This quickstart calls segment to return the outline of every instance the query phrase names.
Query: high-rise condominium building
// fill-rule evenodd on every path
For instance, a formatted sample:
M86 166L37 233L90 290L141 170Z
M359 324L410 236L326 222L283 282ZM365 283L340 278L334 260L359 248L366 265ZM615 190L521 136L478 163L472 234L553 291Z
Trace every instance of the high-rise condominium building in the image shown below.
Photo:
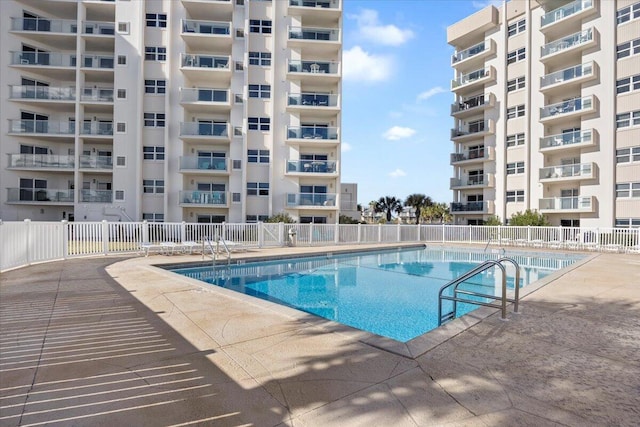
M595 227L640 227L640 2L636 0L511 0L498 7L488 7L447 28L448 41L456 50L452 58L453 73L452 90L456 99L450 110L455 122L451 137L455 147L451 157L454 173L451 183L453 194L452 212L457 224L478 224L494 214L504 221L516 212L534 209L545 215L553 225Z
M1 0L0 7L1 136L0 218L6 220L133 220L207 222L255 222L285 212L301 222L337 223L340 200L340 165L342 0Z

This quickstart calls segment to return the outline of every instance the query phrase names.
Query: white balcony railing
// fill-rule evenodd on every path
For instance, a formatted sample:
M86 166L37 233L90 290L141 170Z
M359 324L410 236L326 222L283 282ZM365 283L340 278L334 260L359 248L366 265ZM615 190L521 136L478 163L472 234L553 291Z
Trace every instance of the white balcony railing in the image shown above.
M112 156L83 155L81 155L79 159L79 167L83 169L112 169L113 167Z
M540 180L547 180L571 178L582 178L584 179L593 178L594 167L593 163L581 163L583 164L560 165L540 168L539 175Z
M82 26L83 34L86 35L92 35L111 36L115 34L115 25L113 22L91 21L85 21Z
M228 70L230 67L230 56L225 56L207 55L189 54L183 53L181 60L182 67L193 68L205 68L224 69Z
M467 85L484 79L489 77L492 75L491 68L486 68L473 71L469 73L461 75L457 78L452 81L451 85L452 89Z
M203 136L226 137L230 134L228 132L229 124L227 123L213 123L191 122L182 122L180 125L180 136Z
M539 211L593 211L593 196L579 196L577 197L560 197L539 199Z
M483 41L462 51L455 52L452 56L451 63L454 64L469 58L480 54L489 49L489 41Z
M114 88L86 87L82 89L80 100L86 102L114 102Z
M10 99L36 100L49 101L75 101L76 97L75 87L56 87L46 86L24 85L12 85L10 88Z
M77 20L72 20L52 19L39 17L29 18L23 17L15 18L11 18L11 30L15 31L57 33L68 34L75 34L77 31Z
M321 28L303 27L291 26L289 29L289 39L292 40L324 41L338 42L340 39L340 30L336 28Z
M88 190L84 189L80 191L80 202L87 203L112 203L113 190Z
M540 149L547 149L556 147L569 146L577 144L585 143L589 144L593 142L593 131L589 129L575 131L559 134L551 135L540 139Z
M74 156L72 155L35 154L19 154L9 154L9 168L31 168L38 169L36 168L59 169L72 169L74 166Z
M200 34L224 36L230 36L231 32L231 22L206 21L183 19L182 22L182 34Z
M47 203L73 203L74 199L73 190L65 189L53 189L31 188L7 188L7 203L34 202L46 204Z
M287 193L286 204L289 207L297 207L301 206L316 207L336 207L336 194L330 193Z
M290 60L288 70L291 73L300 73L323 74L339 74L339 67L337 62L330 61L314 60L305 60L301 61L297 60Z
M221 104L229 103L229 89L201 88L181 88L180 97L180 101L184 103L194 103L198 102L209 103L223 103Z
M11 51L11 65L30 66L43 66L58 67L71 68L75 69L76 63L76 55L57 52L31 52Z
M9 120L9 133L26 134L59 135L74 135L75 131L74 122L64 121L38 120Z
M224 172L228 170L228 159L224 157L210 157L188 156L180 157L180 170L187 170L212 171Z
M292 139L324 140L338 140L338 127L312 126L289 126L287 129L287 139Z
M553 41L541 47L541 59L549 55L591 42L594 38L594 32L593 27L571 35L570 35L558 40Z
M314 93L288 93L288 104L286 105L292 106L315 107L338 107L338 94Z
M304 173L337 174L337 161L306 160L287 160L286 173Z
M540 115L541 119L552 117L558 115L568 114L585 110L589 110L593 108L594 100L593 96L585 96L587 97L577 98L548 105L540 109Z
M541 27L545 27L553 24L578 13L589 8L593 7L593 0L576 0L544 14L541 18Z
M179 191L179 204L202 205L213 207L227 207L227 193L223 191L211 191L189 190Z
M588 63L579 65L551 73L540 78L540 87L543 88L556 84L567 82L584 77L592 76L594 72L594 65L593 61Z

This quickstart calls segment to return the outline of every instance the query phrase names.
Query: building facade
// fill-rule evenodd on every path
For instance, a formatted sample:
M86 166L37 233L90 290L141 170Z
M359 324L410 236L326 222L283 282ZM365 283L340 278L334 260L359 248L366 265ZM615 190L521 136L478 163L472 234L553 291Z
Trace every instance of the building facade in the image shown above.
M636 0L510 0L498 8L490 6L449 27L447 31L448 42L456 49L451 61L455 76L451 86L455 98L450 110L455 122L450 136L455 148L451 156L453 201L451 209L456 224L479 224L493 214L505 221L517 212L534 209L545 215L552 225L594 227L640 227L640 2Z
M4 220L126 220L215 222L254 222L284 212L301 222L337 223L340 204L340 162L342 19L342 0L5 0L0 2L1 70L2 75L0 141L1 168L0 218Z

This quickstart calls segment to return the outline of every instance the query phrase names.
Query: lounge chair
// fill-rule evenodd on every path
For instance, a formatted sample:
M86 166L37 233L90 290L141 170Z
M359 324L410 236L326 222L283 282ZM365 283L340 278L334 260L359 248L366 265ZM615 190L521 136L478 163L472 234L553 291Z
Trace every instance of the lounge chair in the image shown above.
M202 246L202 244L194 241L182 241L181 245L184 253L192 254L194 250L196 250Z

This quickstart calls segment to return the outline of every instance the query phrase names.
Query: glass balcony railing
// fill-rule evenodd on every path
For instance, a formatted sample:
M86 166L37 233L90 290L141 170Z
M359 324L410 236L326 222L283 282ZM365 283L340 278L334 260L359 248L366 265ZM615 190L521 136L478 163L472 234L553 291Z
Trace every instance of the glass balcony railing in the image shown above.
M546 88L545 87L563 82L567 82L581 77L592 76L594 72L593 62L588 62L590 63L583 64L557 71L541 77L541 82L540 84L541 88Z
M106 136L113 136L113 122L92 122L90 123L83 123L80 129L80 134L83 135Z
M338 74L339 70L338 67L338 63L329 61L303 61L289 60L289 66L288 71L298 73L326 74Z
M333 174L337 172L336 165L336 161L308 160L291 160L287 162L287 172L289 173L293 172L304 173L324 173Z
M229 103L229 89L200 88L181 88L181 102L186 103L204 102L207 103Z
M52 101L75 101L76 97L75 88L71 87L55 87L45 86L23 85L12 85L10 88L10 99L16 99Z
M230 58L229 56L198 55L194 54L187 54L183 53L181 60L182 67L197 68L209 68L222 69L229 70Z
M115 24L111 22L87 21L83 22L83 34L88 35L115 35Z
M329 9L339 9L339 0L289 0L289 6L300 7L320 8Z
M228 162L227 158L221 157L207 157L189 156L180 157L180 170L195 170L218 171L227 171L227 166Z
M577 197L565 197L545 198L539 199L539 210L556 210L560 211L565 210L578 210L591 211L593 208L593 201L591 196L579 196Z
M11 31L27 31L53 33L74 34L77 32L77 20L71 20L51 19L39 17L33 18L27 18L21 17L19 18L11 18Z
M227 206L227 193L223 191L210 191L188 190L188 191L179 191L179 199L180 203L212 206Z
M590 28L558 40L556 40L541 47L541 58L559 52L593 41L594 37L594 32L593 28Z
M336 206L336 194L330 193L287 193L287 206L305 206L332 207Z
M74 156L70 155L37 154L36 154L9 154L9 167L16 168L51 168L70 169L74 167Z
M79 167L85 169L113 169L112 156L83 155L82 155L81 155L79 159Z
M490 76L491 72L490 68L476 70L470 73L459 76L457 79L452 80L452 88L456 88L461 86L466 85Z
M587 110L593 108L593 95L581 98L577 98L549 105L541 108L540 118L546 118L562 114L567 114L583 110Z
M22 188L7 188L7 202L26 202L57 203L61 202L70 203L74 203L74 197L73 190L63 189Z
M296 27L289 27L289 39L292 40L301 39L299 40L322 41L334 41L336 42L340 40L339 34L339 29L327 28Z
M80 193L80 202L87 203L112 203L112 198L113 190L89 190L83 189Z
M205 136L224 137L228 137L228 123L213 123L191 122L182 122L180 125L180 136Z
M114 56L98 55L82 55L81 62L81 68L106 69L114 69Z
M231 28L230 22L205 21L182 19L182 33L186 35L191 34L202 34L213 35L230 36L231 32L230 26Z
M307 93L303 93L299 94L288 94L288 106L304 106L331 107L337 107L338 103L338 94Z
M56 52L24 52L12 51L11 54L11 65L36 66L68 67L75 68L76 64L76 55Z
M461 125L457 128L451 130L451 139L456 138L462 136L470 135L478 133L482 133L486 131L490 128L488 120L482 120L480 121L472 122L467 124Z
M455 202L451 203L450 208L451 206L451 212L486 212L487 208L487 203L482 201L474 202L461 203Z
M479 149L471 150L463 153L452 153L450 157L451 163L479 159L484 159L488 157L487 155L489 150L484 148Z
M481 53L488 49L490 43L483 41L479 43L464 50L457 52L452 55L452 64L462 61L468 58L472 57Z
M114 98L114 88L96 88L86 87L82 89L82 93L80 99L81 101L90 102L113 102Z
M593 0L577 0L572 2L551 11L545 14L541 18L541 27L547 26L580 12L585 9L593 7Z
M298 126L300 127L289 126L287 129L287 137L290 139L304 139L327 140L338 140L338 127L310 126Z
M74 122L62 121L38 120L9 120L10 126L9 133L30 134L57 135L69 135L73 136L75 132Z
M461 178L451 178L450 183L450 187L455 187L478 186L483 186L490 185L490 177L487 173L483 175L474 175Z
M540 139L540 149L553 148L553 147L568 146L581 143L591 143L593 140L593 132L590 128L585 130L580 130L559 134L551 135Z
M539 179L550 179L571 178L576 177L589 178L593 177L593 163L581 163L583 164L560 165L541 168L539 171Z

